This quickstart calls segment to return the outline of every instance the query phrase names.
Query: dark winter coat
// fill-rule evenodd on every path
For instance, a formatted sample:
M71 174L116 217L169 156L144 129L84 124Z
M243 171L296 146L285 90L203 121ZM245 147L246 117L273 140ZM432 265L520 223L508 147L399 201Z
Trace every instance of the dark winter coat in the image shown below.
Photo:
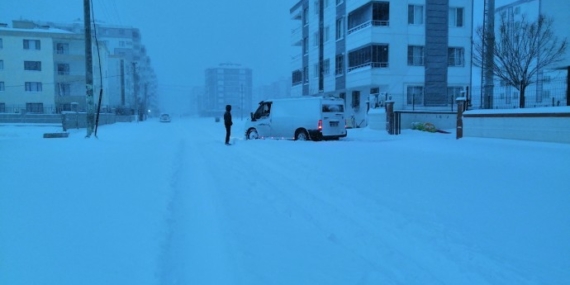
M231 111L231 105L227 105L226 108L226 112L224 114L224 122L225 126L231 126L233 125Z

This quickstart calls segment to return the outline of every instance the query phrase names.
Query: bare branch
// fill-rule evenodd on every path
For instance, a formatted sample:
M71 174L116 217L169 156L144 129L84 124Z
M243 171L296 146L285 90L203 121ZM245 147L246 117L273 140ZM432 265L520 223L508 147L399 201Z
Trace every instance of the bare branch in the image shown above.
M568 45L567 39L559 40L553 32L553 19L541 15L534 21L529 21L525 15L515 19L514 15L503 12L500 16L500 22L497 31L497 38L492 49L494 49L494 61L493 74L517 89L521 92L521 102L520 106L524 108L524 91L529 85L534 83L537 73L556 64L564 60L564 56ZM473 61L476 66L482 66L483 57L485 32L483 28L479 27L476 31L477 39L474 43L474 56Z

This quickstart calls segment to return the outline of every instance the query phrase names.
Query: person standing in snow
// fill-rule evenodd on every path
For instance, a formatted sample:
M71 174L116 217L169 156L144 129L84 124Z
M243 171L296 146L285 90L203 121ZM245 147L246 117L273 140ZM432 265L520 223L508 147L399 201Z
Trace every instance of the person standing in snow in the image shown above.
M231 133L231 126L233 125L231 111L231 105L226 105L226 111L224 114L224 123L226 130L225 144L228 145L230 144L229 141Z

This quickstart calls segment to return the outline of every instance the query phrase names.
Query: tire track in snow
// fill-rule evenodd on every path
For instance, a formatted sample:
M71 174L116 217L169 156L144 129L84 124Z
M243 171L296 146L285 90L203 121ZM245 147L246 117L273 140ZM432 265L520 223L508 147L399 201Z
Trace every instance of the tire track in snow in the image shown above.
M197 136L187 125L181 125L176 134L182 137L183 143L178 152L172 177L171 184L173 191L169 223L170 227L170 236L163 264L162 284L235 284L225 248L224 240L220 227L219 206L211 191L215 190L215 180L204 166L210 162L203 156L204 148L207 144L201 136ZM226 147L221 142L220 147Z
M185 141L181 139L176 148L172 165L172 172L168 186L170 190L170 196L167 203L165 222L165 226L161 249L161 254L159 258L159 264L158 275L160 284L165 285L185 284L181 279L181 275L183 260L179 255L176 249L179 243L178 234L179 228L178 213L181 209L180 190L180 182L184 171L185 145Z

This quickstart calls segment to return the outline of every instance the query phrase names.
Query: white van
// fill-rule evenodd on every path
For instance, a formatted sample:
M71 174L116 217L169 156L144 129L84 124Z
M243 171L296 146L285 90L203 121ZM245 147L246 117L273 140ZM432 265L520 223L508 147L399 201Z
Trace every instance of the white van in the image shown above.
M260 102L257 110L251 114L251 118L245 123L245 131L246 139L269 138L279 138L299 140L308 140L337 139L347 136L346 125L344 110L344 99L334 97L312 96L298 97L268 100Z

